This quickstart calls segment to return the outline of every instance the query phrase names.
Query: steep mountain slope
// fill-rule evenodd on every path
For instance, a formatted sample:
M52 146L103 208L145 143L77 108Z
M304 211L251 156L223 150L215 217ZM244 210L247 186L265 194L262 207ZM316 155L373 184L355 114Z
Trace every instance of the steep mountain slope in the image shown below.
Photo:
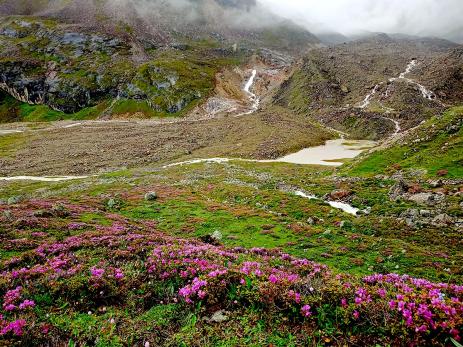
M395 131L395 120L404 130L417 125L424 119L442 111L445 105L457 105L463 100L461 96L461 71L463 63L459 54L459 46L448 41L438 39L404 38L398 39L382 34L369 38L341 45L311 51L304 59L291 78L286 81L274 98L274 102L298 112L309 113L326 124L351 133L358 137L378 138Z
M435 92L437 96L447 103L456 104L463 100L463 46L461 46L448 53L443 54L433 59L427 63L419 66L415 73L429 88Z
M45 104L55 111L43 110L45 120L56 111L75 114L73 118L108 117L115 113L146 118L154 116L183 115L210 95L215 85L215 77L219 71L244 63L260 48L273 49L297 55L320 41L305 30L279 18L261 8L253 1L185 1L177 3L130 1L117 2L84 0L74 1L40 1L29 7L26 2L6 1L2 2L0 12L9 15L0 21L0 87L19 101L30 104ZM10 119L27 118L27 107L19 104L15 109L20 111ZM66 114L59 114L58 118L67 118Z

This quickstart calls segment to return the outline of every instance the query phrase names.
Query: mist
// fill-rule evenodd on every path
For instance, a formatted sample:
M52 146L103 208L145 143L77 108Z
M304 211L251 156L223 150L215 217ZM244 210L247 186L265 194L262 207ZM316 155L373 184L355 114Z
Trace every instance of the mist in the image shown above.
M260 2L270 7L275 13L293 20L305 26L315 33L333 31L348 35L361 33L366 31L371 32L400 33L412 35L445 37L456 36L461 37L463 28L462 20L463 16L463 0L329 0L260 0Z
M187 26L191 24L199 24L207 26L227 27L247 29L260 28L275 25L279 18L271 13L268 9L268 5L256 2L255 0L193 0L112 0L107 2L106 8L113 12L115 17L119 16L135 14L140 18L144 18L151 23L166 23L170 26L178 27Z

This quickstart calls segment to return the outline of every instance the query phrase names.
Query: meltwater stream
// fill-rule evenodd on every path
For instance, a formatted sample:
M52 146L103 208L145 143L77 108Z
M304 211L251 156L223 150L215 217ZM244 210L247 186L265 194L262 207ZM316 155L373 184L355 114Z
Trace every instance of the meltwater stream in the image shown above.
M255 70L252 70L252 73L250 78L245 85L244 90L246 92L252 95L253 96L255 96L256 95L252 93L251 94L250 89L254 82L255 78L257 74L257 70L253 69Z
M414 68L418 67L418 62L415 58L408 63L404 72L400 73L398 77L394 77L387 80L391 83L400 80L405 81L410 84L417 86L423 98L434 101L438 101L435 93L427 88L416 81L407 77L406 76L412 72ZM381 82L374 86L374 87L357 108L363 109L367 108L370 104L372 99L379 89L385 82ZM385 92L385 97L389 96L390 87L389 86Z
M12 176L10 177L0 177L0 181L26 181L47 182L57 182L82 179L88 178L88 176Z
M323 200L323 199L316 197L318 196L308 194L302 191L297 190L293 192L297 196L305 198L311 200L316 200L323 201L328 204L332 207L338 209L339 209L347 213L352 215L357 216L360 211L361 211L367 214L368 210L361 210L350 205L346 203L338 201Z
M417 60L413 59L415 60L410 61L406 68L406 70L400 74L398 78L392 78L388 81L393 82L397 80L404 80L409 83L417 86L422 95L423 98L430 100L436 100L437 98L435 93L428 89L424 86L412 79L406 77L418 64Z
M249 98L252 103L250 110L239 114L237 116L249 115L255 112L259 108L260 100L257 96L257 95L251 92L250 90L254 83L257 75L257 70L255 69L253 70L252 71L251 76L244 86L243 91L249 95Z
M382 84L382 83L375 85L373 89L371 91L365 98L362 103L359 106L360 109L364 109L370 105L372 97L376 94L379 88Z

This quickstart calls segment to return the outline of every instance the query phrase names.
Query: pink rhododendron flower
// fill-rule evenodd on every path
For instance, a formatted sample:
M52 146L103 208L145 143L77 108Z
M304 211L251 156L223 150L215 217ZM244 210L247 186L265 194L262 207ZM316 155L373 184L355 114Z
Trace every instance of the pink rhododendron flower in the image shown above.
M120 279L124 278L124 274L121 269L117 269L119 268L115 269L115 272L114 277L119 280Z
M26 299L26 300L19 305L19 308L22 310L24 310L28 308L32 308L35 307L35 302L31 300Z
M301 308L301 312L304 317L308 317L312 315L311 308L311 306L309 305L305 305Z
M100 268L93 267L90 271L92 276L97 278L101 278L105 272L105 270Z
M22 319L19 319L8 324L0 331L0 335L5 335L9 333L10 332L17 336L22 336L23 334L23 329L26 324L26 321Z

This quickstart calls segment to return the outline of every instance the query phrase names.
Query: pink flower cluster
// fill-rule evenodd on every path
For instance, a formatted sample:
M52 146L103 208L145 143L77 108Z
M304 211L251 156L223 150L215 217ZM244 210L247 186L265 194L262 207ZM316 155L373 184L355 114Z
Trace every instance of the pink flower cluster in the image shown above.
M198 277L194 278L191 284L184 287L179 290L179 295L184 298L187 303L191 303L193 302L192 298L196 297L200 299L201 300L205 298L207 294L205 290L203 290L207 285L207 281L204 280L200 280Z
M312 314L311 310L311 306L309 305L305 305L301 308L301 312L304 317L310 317Z
M125 278L123 271L119 268L108 266L104 267L103 264L100 264L101 267L93 266L90 270L91 277L89 281L93 287L100 287L108 284L115 281L119 283Z
M23 334L23 328L25 327L26 323L25 319L20 319L10 322L5 321L3 316L1 314L0 317L0 336L6 335L11 332L15 335L18 336L22 336Z
M20 303L22 294L21 295L22 288L23 287L19 286L14 289L10 290L6 292L3 298L3 309L6 311L13 311L19 308L21 310L26 310L26 309L35 307L35 305L34 301L30 300L27 299Z
M448 332L451 336L457 340L461 339L459 327L463 325L463 302L461 297L463 292L463 286L444 283L435 283L422 279L413 278L407 275L387 274L388 275L377 274L363 278L365 282L371 285L382 286L376 291L381 298L389 298L388 306L390 310L395 311L402 317L407 327L413 329L418 333L443 330Z
M96 278L100 278L104 275L105 271L104 269L100 268L93 267L90 271L92 276L92 277Z

